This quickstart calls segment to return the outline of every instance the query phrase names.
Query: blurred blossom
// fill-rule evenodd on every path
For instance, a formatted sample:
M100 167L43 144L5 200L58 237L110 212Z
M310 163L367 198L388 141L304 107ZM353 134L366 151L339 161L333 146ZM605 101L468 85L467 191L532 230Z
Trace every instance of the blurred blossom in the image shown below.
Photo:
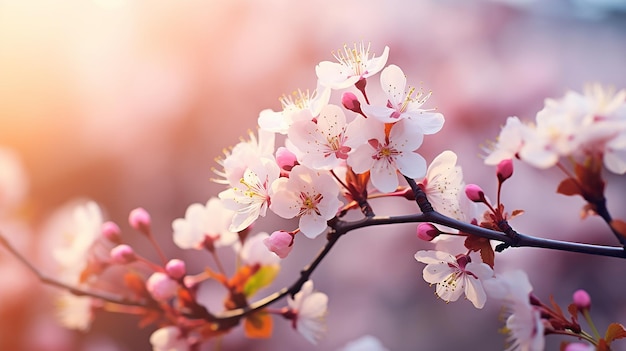
M20 160L14 151L0 147L0 216L5 212L14 208L24 201L28 187L28 182L27 177Z
M366 335L348 343L342 348L337 351L388 351L388 349L384 347L382 343L375 337L370 335Z

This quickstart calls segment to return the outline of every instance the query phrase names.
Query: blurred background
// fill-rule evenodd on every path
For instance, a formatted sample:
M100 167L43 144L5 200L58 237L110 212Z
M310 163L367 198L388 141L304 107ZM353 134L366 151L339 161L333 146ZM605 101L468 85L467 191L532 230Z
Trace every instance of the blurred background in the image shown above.
M420 152L429 161L446 148L456 152L468 183L479 183L493 198L496 184L494 170L481 164L482 147L495 138L508 115L532 120L546 97L560 98L569 88L580 92L589 81L626 89L626 2L617 0L383 1L194 1L66 0L62 1L0 0L0 145L2 149L0 229L23 252L42 265L47 247L43 244L50 216L70 201L87 197L96 201L106 210L106 218L120 224L128 241L144 247L146 257L154 251L125 224L130 210L141 205L151 213L159 240L169 256L187 258L189 270L198 272L210 261L207 255L183 252L171 244L171 220L183 216L188 204L206 201L224 188L210 181L216 157L256 128L258 113L264 108L280 109L278 98L295 90L316 88L315 64L332 58L332 51L362 40L370 43L378 56L386 45L390 47L389 63L401 66L410 83L434 91L427 107L437 107L447 118L442 132L426 138ZM506 336L497 332L503 324L498 303L488 303L484 310L475 310L468 301L445 304L421 278L422 265L413 259L415 251L432 247L415 237L415 224L361 230L344 237L312 277L317 289L329 295L328 335L315 347L276 317L273 339L245 340L240 329L223 338L220 350L335 350L366 333L377 337L389 350L503 350ZM0 350L149 350L150 327L140 329L132 316L100 314L87 335L57 327L49 294L55 289L43 287L4 250L0 249ZM496 258L499 269L526 268L537 295L546 302L551 293L564 308L577 288L586 288L594 299L592 312L600 330L613 321L626 323L624 260L524 248L511 249ZM554 194L562 175L557 170L539 171L519 164L514 178L505 185L504 201L509 209L524 209L526 213L511 223L518 231L545 237L614 245L616 242L599 218L579 219L583 200ZM273 288L290 284L323 244L323 238L297 241ZM626 219L625 180L609 174L607 196L614 217ZM378 214L410 213L416 209L404 201L374 202ZM283 223L270 216L256 227L271 232ZM550 336L547 349L558 349L559 339ZM207 343L205 350L218 349L214 343Z

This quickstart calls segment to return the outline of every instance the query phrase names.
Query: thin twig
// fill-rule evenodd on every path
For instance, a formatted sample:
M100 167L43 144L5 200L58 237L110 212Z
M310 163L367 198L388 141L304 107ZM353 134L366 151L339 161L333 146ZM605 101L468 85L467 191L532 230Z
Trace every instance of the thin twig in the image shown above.
M102 292L96 292L84 289L64 283L55 279L49 277L40 271L21 254L18 250L14 248L4 236L0 233L0 245L3 246L42 282L45 284L57 287L66 290L72 294L78 296L86 296L121 305L136 306L147 308L151 308L145 303L131 300L115 295L109 294Z

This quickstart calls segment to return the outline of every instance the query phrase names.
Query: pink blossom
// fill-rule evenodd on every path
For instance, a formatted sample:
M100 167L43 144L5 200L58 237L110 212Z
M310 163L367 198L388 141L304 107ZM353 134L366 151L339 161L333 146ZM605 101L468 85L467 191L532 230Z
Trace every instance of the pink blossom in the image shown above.
M335 89L343 89L353 85L363 78L367 78L377 73L382 70L387 61L389 53L389 48L385 47L383 53L378 58L370 54L370 45L365 46L362 41L360 45L354 44L353 49L344 44L343 51L338 50L334 55L338 62L323 61L317 65L315 70L319 81L323 85Z
M358 174L370 171L372 184L381 192L393 192L399 185L397 171L410 178L423 178L427 168L425 159L416 152L423 140L423 132L418 128L411 128L406 120L401 120L392 126L388 139L385 135L385 128L383 123L374 121L362 122L365 128L361 132L372 136L365 144L361 144L348 158L348 163L353 169Z
M300 217L299 226L303 234L310 238L314 238L323 232L327 227L327 221L334 217L342 204L338 199L339 187L331 176L308 168L302 165L298 165L292 169L289 178L279 178L272 186L272 201L270 207L274 213L284 218Z

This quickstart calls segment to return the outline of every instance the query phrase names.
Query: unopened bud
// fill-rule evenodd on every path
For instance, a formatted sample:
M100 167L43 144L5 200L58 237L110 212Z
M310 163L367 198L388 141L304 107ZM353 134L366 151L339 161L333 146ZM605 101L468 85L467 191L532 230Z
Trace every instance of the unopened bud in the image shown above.
M361 114L363 114L362 112L361 105L358 99L354 93L350 92L344 92L342 95L342 105L347 109L354 112Z
M418 238L419 238L426 241L431 241L441 233L435 226L430 223L420 223L417 227L417 234Z
M276 152L275 157L276 155L276 161L279 167L283 170L289 172L297 164L297 160L296 155L285 147L279 147Z
M137 259L136 258L134 251L130 246L125 244L121 244L113 248L110 252L110 257L113 263L120 264L125 264L133 262Z
M171 278L176 280L180 279L185 276L186 272L186 267L185 262L179 259L172 259L167 263L165 268L167 273Z
M178 284L175 280L171 279L168 275L162 272L154 272L148 279L146 283L146 288L155 300L160 301L166 301L175 296L177 292L178 288Z
M504 182L504 181L512 176L513 172L513 163L512 159L505 159L500 162L497 166L497 176L500 183Z
M475 184L469 184L465 187L465 191L466 195L471 201L476 202L484 202L486 201L483 190L477 185Z
M111 242L116 244L120 244L122 240L121 239L121 231L119 227L116 223L109 221L108 221L102 224L102 234L105 238Z
M268 249L273 252L281 258L285 258L289 254L292 249L293 245L293 237L290 233L283 231L275 231L268 237L263 240L263 242Z
M129 215L129 223L131 227L147 235L150 233L151 219L149 213L143 208L139 207L131 211Z
M575 291L573 295L573 302L580 311L587 310L589 310L591 306L591 299L590 295L584 290L580 289L576 291Z

